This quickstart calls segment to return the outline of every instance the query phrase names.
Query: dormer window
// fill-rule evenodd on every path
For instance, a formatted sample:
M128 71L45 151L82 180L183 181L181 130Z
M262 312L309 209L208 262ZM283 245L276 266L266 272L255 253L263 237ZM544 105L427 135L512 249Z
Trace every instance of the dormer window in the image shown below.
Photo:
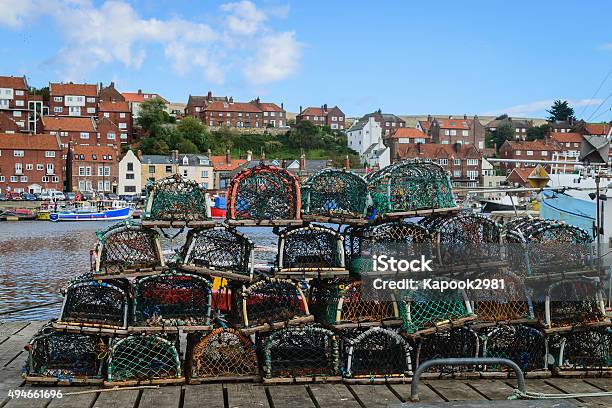
M186 155L183 159L183 165L187 166L189 163L188 157Z

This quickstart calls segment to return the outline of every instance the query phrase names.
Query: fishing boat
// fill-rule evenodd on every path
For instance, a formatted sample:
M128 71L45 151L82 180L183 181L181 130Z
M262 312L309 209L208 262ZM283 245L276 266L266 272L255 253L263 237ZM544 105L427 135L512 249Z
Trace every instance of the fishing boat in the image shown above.
M27 209L9 209L0 213L0 219L5 221L10 220L34 220L37 216L37 212Z
M211 217L214 219L226 219L226 213L227 209L226 204L226 200L224 197L216 196L211 201Z
M486 198L479 201L482 207L481 211L485 213L489 213L495 211L522 210L526 210L526 205L522 202L520 202L519 198L515 196L504 195L502 196L495 196Z
M106 200L95 202L90 203L86 202L76 202L74 208L63 211L50 214L50 220L55 222L62 221L114 221L126 219L131 217L132 208L124 202L117 200L112 201Z

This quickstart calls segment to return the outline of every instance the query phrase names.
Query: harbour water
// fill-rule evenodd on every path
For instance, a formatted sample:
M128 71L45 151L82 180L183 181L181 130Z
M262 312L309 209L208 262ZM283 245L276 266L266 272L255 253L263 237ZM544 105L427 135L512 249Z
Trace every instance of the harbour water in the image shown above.
M49 306L39 307L6 315L7 311L61 301L61 290L71 279L90 271L90 253L96 242L95 232L106 228L111 224L103 222L67 222L59 223L35 221L21 221L17 222L0 222L0 320L6 319L39 320L57 317L62 303ZM258 263L274 260L277 238L269 228L243 228L239 230L252 239L258 249L256 253ZM162 238L162 247L167 254L183 245L185 233L174 239ZM167 232L170 237L179 231L172 230Z

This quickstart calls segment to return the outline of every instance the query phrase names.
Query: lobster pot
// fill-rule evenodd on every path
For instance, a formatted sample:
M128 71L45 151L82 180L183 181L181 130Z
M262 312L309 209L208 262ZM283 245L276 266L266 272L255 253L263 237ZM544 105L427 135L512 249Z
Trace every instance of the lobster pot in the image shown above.
M514 229L507 230L505 239L507 244L509 262L516 273L525 276L535 276L539 275L550 276L558 275L571 270L579 270L591 267L592 259L592 237L585 231L577 227L560 222L537 219L533 219L509 225Z
M299 182L296 177L287 170L273 166L269 166L262 163L254 168L244 170L233 178L228 189L228 205L227 218L233 220L299 220L301 203Z
M418 258L422 255L427 258L431 258L431 249L432 237L428 230L422 226L414 223L403 221L390 221L371 226L355 227L347 227L344 232L344 243L347 265L351 273L358 275L372 271L372 256L378 254L388 254L405 259Z
M459 328L454 328L448 331L440 331L421 338L417 346L417 351L415 361L415 370L421 364L429 360L443 358L473 358L478 357L479 353L480 343L477 333L469 327L463 327ZM440 372L449 372L473 370L473 367L467 366L440 366L433 367L429 370Z
M472 266L477 263L498 262L501 256L501 227L490 219L479 214L469 213L461 213L456 215L441 217L434 217L433 220L425 219L421 221L432 233L437 252L438 263L448 266L466 265Z
M107 349L107 340L101 337L89 335L56 332L49 326L45 326L32 338L26 348L28 355L26 370L27 379L35 378L39 381L44 379L73 382L84 382L88 380L103 379Z
M152 335L136 335L113 341L110 350L108 361L108 372L107 379L108 383L123 382L149 382L157 380L173 380L182 379L181 364L178 343L178 337L172 336L164 337Z
M143 216L143 221L169 221L196 222L211 221L211 213L207 190L194 181L185 179L176 174L169 177L159 180L152 186L148 188L148 195Z
M575 279L556 282L550 285L546 298L545 305L545 326L548 328L568 327L596 324L602 322L609 321L605 314L605 308L603 294L600 286L598 282L594 280L586 278Z
M372 327L358 336L347 341L347 345L348 349L346 359L346 377L353 377L408 376L412 375L412 360L411 355L412 349L407 340L394 331L378 327Z
M97 233L98 241L94 251L95 257L94 274L110 275L160 267L165 265L158 234L155 230L125 221L113 225L103 231Z
M473 310L477 317L478 322L483 323L512 322L528 321L534 319L534 313L530 293L526 287L523 280L518 276L512 273L500 272L492 273L479 276L480 279L488 279L490 283L489 288L475 289L468 292L468 296L471 301L473 306ZM500 286L503 279L503 288Z
M324 169L309 177L302 189L302 214L306 215L353 218L361 218L365 217L369 198L367 184L363 178L349 171L334 169Z
M483 335L484 340L482 344L482 357L489 357L504 358L514 361L524 372L542 370L547 369L547 354L548 356L547 344L544 334L535 328L522 325L504 325L490 328ZM503 368L499 366L487 366L484 370L491 371L501 371Z
M471 306L464 291L459 289L447 289L442 291L433 289L424 289L421 284L420 289L405 291L403 292L398 303L403 329L409 334L416 334L422 331L438 330L445 325L457 325L476 318L472 312Z
M342 236L337 232L329 228L320 226L310 225L308 226L288 229L282 232L279 239L279 255L278 264L280 271L301 271L316 270L320 271L329 270L344 270L345 266L343 240Z
M265 278L243 288L238 297L239 303L233 310L237 310L236 323L244 328L253 328L267 324L277 322L284 322L309 316L309 310L305 296L297 283L287 279Z
M244 379L254 379L258 374L257 354L254 345L249 338L245 336L238 331L230 328L218 328L209 333L198 338L192 338L188 347L187 374L191 382L195 380Z
M417 210L456 207L449 178L445 170L439 164L417 160L405 160L397 162L374 173L368 177L368 183L374 207L378 214L393 213L398 213Z
M208 269L213 275L215 270L228 272L251 279L253 274L253 242L248 238L234 229L226 226L217 226L213 228L190 230L185 243L181 252L183 261L183 265L196 267L198 269Z
M331 324L350 324L390 322L394 319L399 324L399 314L395 298L391 297L387 298L362 281L334 280L322 280L311 281L309 305L314 316L319 321Z
M98 281L94 280L77 280L69 285L66 290L60 317L61 323L73 323L91 326L108 326L116 328L127 328L128 322L129 296L129 284L127 280Z
M575 371L590 371L607 372L612 371L612 330L608 327L576 331L552 335L549 339L549 345L550 353L555 357L555 365L558 370L562 372Z
M134 322L151 326L174 325L205 325L209 323L211 308L211 286L210 281L200 276L186 273L165 273L161 274L139 278L135 281L134 297Z
M337 337L331 331L315 325L285 328L274 332L265 338L263 350L263 367L265 378L288 377L337 376L339 371L339 353Z

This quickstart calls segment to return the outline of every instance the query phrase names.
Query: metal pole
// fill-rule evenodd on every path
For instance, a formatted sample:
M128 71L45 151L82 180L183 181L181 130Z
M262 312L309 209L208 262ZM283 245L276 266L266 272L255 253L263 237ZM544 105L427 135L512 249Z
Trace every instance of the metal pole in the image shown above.
M447 366L468 365L504 365L513 369L517 378L517 387L522 393L526 393L524 374L518 365L511 360L502 358L447 358L443 359L435 359L426 361L417 368L412 378L411 389L411 401L419 401L418 390L421 374L431 367L443 365Z

